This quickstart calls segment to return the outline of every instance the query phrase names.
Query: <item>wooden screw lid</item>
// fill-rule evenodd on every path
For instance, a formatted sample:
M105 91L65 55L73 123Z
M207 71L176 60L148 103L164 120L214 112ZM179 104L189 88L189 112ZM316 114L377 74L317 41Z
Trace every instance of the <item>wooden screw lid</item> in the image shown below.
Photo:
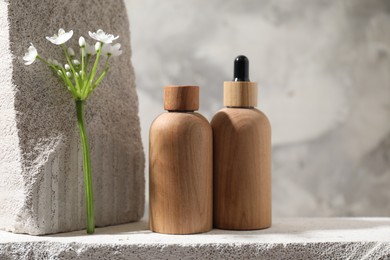
M199 86L164 86L164 109L170 111L194 111L199 109Z
M241 81L228 81L224 83L224 106L231 107L257 107L257 82Z

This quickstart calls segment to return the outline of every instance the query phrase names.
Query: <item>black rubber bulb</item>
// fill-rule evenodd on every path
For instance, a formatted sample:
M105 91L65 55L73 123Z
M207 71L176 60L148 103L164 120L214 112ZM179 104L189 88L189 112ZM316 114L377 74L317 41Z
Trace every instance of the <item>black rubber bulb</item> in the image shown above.
M247 57L243 55L239 55L241 56L237 56L234 61L234 80L232 81L250 81L249 76L249 61Z

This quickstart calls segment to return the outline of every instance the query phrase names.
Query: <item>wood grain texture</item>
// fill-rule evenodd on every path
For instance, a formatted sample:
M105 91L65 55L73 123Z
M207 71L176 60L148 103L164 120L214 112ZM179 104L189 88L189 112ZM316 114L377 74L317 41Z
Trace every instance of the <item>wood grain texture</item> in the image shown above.
M199 86L164 86L164 109L170 111L195 111L199 109Z
M257 106L257 82L245 82L225 81L224 84L224 106L229 107L253 107Z
M272 213L271 206L271 130L269 122L266 116L260 111L256 109L234 108L224 108L215 115L211 123L213 129L214 177L214 185L213 189L214 199L214 227L223 229L244 230L260 229L270 227L272 222L271 217Z
M153 122L150 131L149 163L150 185L149 217L150 229L156 232L172 234L186 234L206 232L212 229L212 131L209 122L201 115L197 113L189 113L169 112L161 115Z

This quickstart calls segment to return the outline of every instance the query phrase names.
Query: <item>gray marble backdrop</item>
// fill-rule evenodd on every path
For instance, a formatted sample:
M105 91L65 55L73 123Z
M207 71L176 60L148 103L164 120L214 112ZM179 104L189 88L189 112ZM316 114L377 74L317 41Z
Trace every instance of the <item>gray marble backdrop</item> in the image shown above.
M147 152L149 127L153 119L163 111L163 86L169 84L196 84L201 86L201 111L209 120L222 105L223 81L232 79L232 61L237 54L244 54L249 56L251 80L259 82L259 108L269 116L273 131L273 216L390 216L390 0L262 0L187 0L126 0L130 21L133 56L140 107L143 142Z

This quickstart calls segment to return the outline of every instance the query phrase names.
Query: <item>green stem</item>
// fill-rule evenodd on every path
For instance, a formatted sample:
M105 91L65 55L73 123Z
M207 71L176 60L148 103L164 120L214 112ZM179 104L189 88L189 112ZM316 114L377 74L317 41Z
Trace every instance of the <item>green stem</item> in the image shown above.
M108 69L108 62L111 56L111 54L107 54L107 56L104 67L104 71L107 67Z
M37 56L36 58L44 63L50 67L52 67L52 64L48 63L48 62L38 55Z
M89 91L87 97L88 97L100 83L103 80L106 75L108 71L108 67L107 69L105 69L99 77L92 86Z
M72 95L76 100L77 96L77 91L70 80L66 75L66 71L61 67L56 67L52 64L48 63L48 62L38 55L37 58L37 59L41 61L51 68L55 74L56 76L59 69L60 70L62 71L62 75L59 75L60 79L63 80L63 81Z
M103 80L107 73L109 69L108 64L108 62L111 56L112 55L108 54L104 67L103 71L96 81L93 83L92 87L89 88L86 97L88 97L100 83Z
M88 91L89 91L95 77L98 65L99 59L101 55L101 51L102 49L103 43L101 43L100 48L97 50L96 51L97 53L95 61L92 69L90 74L88 78L87 86L86 86L84 91L83 96L87 96Z
M87 71L88 72L89 63L91 55L92 54L86 54L85 65L85 74L86 72L85 76L87 77L88 75Z
M87 227L87 234L93 234L95 230L94 207L94 202L92 184L91 172L90 157L89 150L88 139L85 127L84 111L85 101L76 100L76 105L78 125L80 133L80 137L82 145L83 151L83 160L84 180L86 200Z
M85 54L85 46L83 47L81 47L82 55L82 75L80 75L82 80L83 81L84 81L85 75L85 70L84 68L85 64L84 66L85 60L85 56L84 58Z
M72 63L67 52L65 44L61 44L62 47L65 54L66 60L68 61L68 65L69 65L73 74L74 80L76 84L77 89L80 90L80 88L79 83L75 76L75 74L76 72Z

